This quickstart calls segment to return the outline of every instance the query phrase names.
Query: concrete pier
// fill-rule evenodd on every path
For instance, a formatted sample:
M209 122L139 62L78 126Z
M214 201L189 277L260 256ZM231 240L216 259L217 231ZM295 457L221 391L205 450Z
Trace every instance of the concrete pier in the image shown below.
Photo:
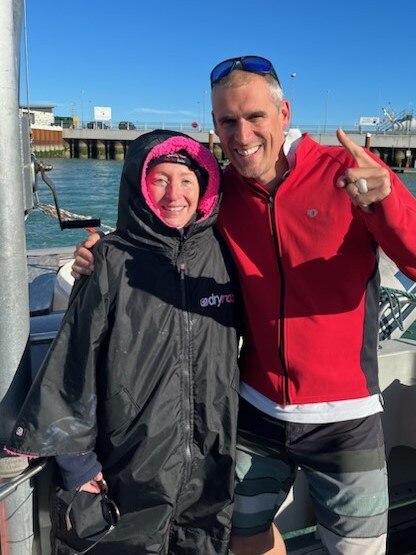
M67 142L63 140L62 133L62 128L57 126L37 125L31 125L31 137L34 147L35 153L39 155L43 155L51 153L69 156L69 147Z
M68 151L72 157L84 157L102 159L123 159L130 142L139 136L150 131L150 129L142 130L96 129L62 129L62 138L68 145ZM400 168L415 168L416 156L416 134L372 134L369 138L365 132L350 131L346 130L351 138L359 145L364 146L369 143L370 149L388 165ZM311 137L319 143L327 145L339 145L335 132L329 133L311 133ZM187 131L188 135L206 145L210 144L210 131ZM214 133L213 142L213 150L216 157L222 159L223 155L219 139Z
M151 129L143 130L96 129L73 129L71 128L62 130L62 136L67 145L71 157L84 157L86 147L89 158L104 159L124 159L129 143L142 134L148 133ZM187 132L188 135L208 146L210 139L210 135L209 131L203 132ZM214 147L215 155L221 159L222 153L218 137L214 137Z

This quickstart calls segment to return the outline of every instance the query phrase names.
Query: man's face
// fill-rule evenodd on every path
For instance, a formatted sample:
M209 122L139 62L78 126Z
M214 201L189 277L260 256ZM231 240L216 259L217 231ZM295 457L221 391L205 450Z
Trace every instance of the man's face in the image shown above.
M218 86L214 91L213 98L213 112L216 132L220 139L223 148L228 158L232 164L243 177L250 178L266 186L272 186L287 168L282 149L285 139L284 132L290 121L290 110L288 102L284 100L278 105L272 96L266 79L262 75L251 74L247 80L235 86L227 87Z

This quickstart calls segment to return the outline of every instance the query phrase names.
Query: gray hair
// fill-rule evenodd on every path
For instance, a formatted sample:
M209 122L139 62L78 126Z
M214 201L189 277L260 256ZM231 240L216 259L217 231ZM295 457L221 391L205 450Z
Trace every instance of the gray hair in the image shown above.
M211 93L211 102L216 90L221 87L228 88L237 87L249 83L253 74L258 75L257 73L244 71L236 69L232 71L225 77L213 85ZM264 77L269 87L269 91L275 103L279 106L284 97L283 90L277 81L269 74L265 74Z

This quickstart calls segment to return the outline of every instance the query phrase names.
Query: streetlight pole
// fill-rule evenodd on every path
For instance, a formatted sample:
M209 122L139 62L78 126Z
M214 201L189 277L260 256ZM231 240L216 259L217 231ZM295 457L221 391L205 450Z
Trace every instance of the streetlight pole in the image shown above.
M406 116L407 120L407 131L410 136L411 121L412 123L413 115L412 104L409 100L408 105L408 107ZM410 143L410 140L409 141Z
M327 122L328 104L328 100L330 91L328 90L326 90L325 106L324 119L324 127L323 132L325 135L327 127Z
M291 74L291 84L292 82L291 91L291 127L294 127L294 115L295 95L295 79L297 74L295 72Z
M78 123L79 119L77 116L77 107L75 102L74 101L70 101L69 104L69 114L72 119L73 124L75 127Z
M408 143L408 147L406 151L406 167L410 167L411 163L412 152L411 151L411 126L413 118L413 111L411 108L412 104L409 100L408 104L408 108L406 116L407 117L407 121Z

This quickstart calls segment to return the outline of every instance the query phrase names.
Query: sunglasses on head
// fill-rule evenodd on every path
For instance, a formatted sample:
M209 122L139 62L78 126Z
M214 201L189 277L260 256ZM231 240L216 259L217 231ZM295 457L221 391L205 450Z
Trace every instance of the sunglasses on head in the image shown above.
M271 62L263 57L255 56L244 56L242 57L230 58L218 64L212 71L210 77L212 87L222 79L229 75L234 70L239 70L266 75L271 75L277 82L280 87L280 82Z

